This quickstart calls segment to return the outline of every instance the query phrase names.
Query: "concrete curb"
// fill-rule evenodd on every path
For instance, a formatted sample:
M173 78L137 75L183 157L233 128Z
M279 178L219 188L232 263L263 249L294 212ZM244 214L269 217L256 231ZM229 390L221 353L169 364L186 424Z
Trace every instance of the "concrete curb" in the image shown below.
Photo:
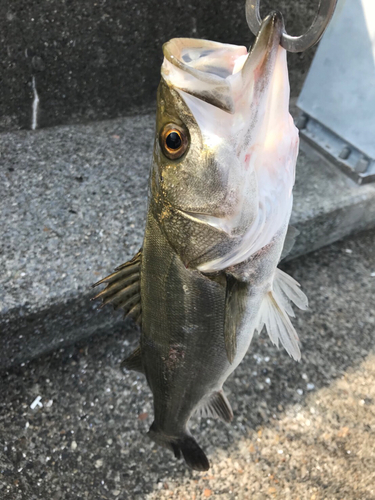
M132 256L141 245L146 207L148 172L152 149L154 115L148 114L86 125L66 126L34 132L15 132L0 135L1 164L0 168L2 229L0 245L0 266L3 271L0 278L0 370L36 357L57 347L71 343L101 331L108 332L122 317L110 311L95 312L96 305L90 302L90 285ZM289 259L309 252L355 232L375 225L375 185L358 186L303 142L298 163L292 224L301 231ZM124 329L136 328L127 322Z

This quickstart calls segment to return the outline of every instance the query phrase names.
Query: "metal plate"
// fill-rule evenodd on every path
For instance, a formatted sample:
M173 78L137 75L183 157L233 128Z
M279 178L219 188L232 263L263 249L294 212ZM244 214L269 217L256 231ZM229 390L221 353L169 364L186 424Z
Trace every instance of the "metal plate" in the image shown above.
M319 46L297 103L299 108L324 126L336 136L352 146L370 160L375 158L375 0L339 0L336 11L328 28Z
M375 161L364 157L363 154L353 147L348 145L346 141L341 138L312 118L302 114L297 121L296 125L300 130L300 136L304 138L308 143L330 160L346 174L359 184L363 184L375 181Z

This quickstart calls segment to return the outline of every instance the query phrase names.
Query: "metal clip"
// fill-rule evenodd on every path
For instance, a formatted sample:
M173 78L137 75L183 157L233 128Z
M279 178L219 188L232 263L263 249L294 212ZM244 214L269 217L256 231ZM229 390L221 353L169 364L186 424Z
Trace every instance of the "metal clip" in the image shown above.
M336 6L337 0L320 0L317 14L310 28L303 35L296 37L288 35L285 30L282 35L280 43L283 48L290 52L302 52L309 48L318 42L322 36L333 15ZM259 6L260 0L246 0L246 19L250 29L254 35L258 34L262 21L259 11Z

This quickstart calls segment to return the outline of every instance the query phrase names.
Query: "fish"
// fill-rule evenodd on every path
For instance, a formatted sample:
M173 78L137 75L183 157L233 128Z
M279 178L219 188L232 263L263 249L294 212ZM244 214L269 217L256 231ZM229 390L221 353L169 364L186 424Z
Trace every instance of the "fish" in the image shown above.
M289 113L289 87L286 52L279 44L284 22L280 13L274 12L265 18L251 48L205 40L182 38L172 39L163 46L164 57L157 97L157 111L153 158L150 171L148 207L143 244L136 256L94 285L107 285L95 298L122 310L141 326L139 347L122 363L123 368L144 374L153 395L154 420L148 433L151 439L173 452L176 458L183 456L187 465L196 471L207 471L210 466L208 458L189 429L189 421L194 414L218 418L227 424L233 420L233 410L223 390L223 384L244 358L255 332L260 333L265 327L273 344L283 346L289 355L299 361L301 356L298 336L290 320L294 315L292 303L301 309L308 308L307 298L296 281L277 267L293 231L288 229L293 200L293 189L299 141L298 132Z

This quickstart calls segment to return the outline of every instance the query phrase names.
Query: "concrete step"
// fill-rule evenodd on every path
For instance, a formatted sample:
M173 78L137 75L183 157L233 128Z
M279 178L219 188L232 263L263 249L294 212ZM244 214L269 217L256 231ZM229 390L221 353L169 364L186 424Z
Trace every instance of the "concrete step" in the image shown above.
M3 369L23 362L62 345L69 344L98 332L108 332L121 321L121 316L108 310L98 311L90 299L93 293L89 286L132 256L141 247L146 209L148 171L151 159L154 128L154 113L83 125L64 126L36 131L7 132L0 135L1 164L0 169L1 188L0 209L2 223L0 249L0 365ZM301 231L290 258L309 252L352 233L375 225L375 185L358 186L303 142L298 162L292 223ZM126 328L135 328L128 322Z

